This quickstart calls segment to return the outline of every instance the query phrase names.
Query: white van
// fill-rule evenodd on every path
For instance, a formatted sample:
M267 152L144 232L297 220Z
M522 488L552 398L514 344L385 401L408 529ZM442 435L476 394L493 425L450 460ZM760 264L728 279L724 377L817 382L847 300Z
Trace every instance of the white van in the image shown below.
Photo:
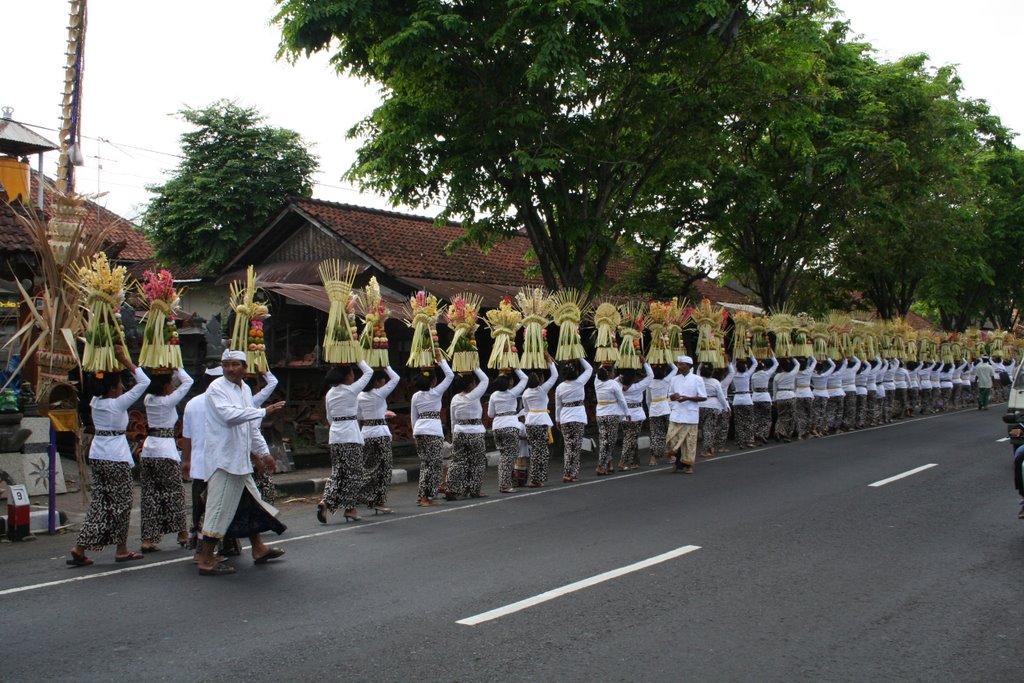
M1019 363L1009 393L1007 410L1010 412L1018 411L1024 413L1024 363Z

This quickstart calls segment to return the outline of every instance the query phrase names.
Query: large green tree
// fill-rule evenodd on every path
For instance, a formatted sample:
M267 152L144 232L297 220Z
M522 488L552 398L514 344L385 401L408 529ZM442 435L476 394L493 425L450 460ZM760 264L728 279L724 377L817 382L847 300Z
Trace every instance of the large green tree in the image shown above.
M216 273L225 262L281 205L289 195L310 196L312 191L312 177L317 168L317 158L309 153L299 134L291 130L265 125L263 117L255 110L222 100L201 109L185 108L177 113L195 128L181 135L182 160L167 183L146 188L156 195L146 209L143 220L159 258L170 263L200 266L205 272Z
M637 225L635 209L652 195L650 185L671 161L708 153L737 86L733 79L745 56L735 47L745 41L745 26L782 12L796 16L829 4L824 0L753 2L738 0L515 0L497 3L490 0L282 0L276 20L282 28L282 54L294 57L306 52L332 50L337 69L381 85L385 102L350 132L363 141L351 176L365 186L388 194L394 201L416 206L440 201L445 207L438 219L458 219L466 229L465 239L484 247L523 229L530 238L538 268L548 286L573 286L589 292L599 282L622 237Z

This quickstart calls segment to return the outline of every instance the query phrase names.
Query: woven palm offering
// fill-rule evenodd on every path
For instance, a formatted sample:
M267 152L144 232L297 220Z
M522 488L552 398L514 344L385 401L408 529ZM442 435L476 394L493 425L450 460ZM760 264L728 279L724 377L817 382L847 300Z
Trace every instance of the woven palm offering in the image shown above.
M645 326L650 335L650 343L647 355L648 362L653 365L661 365L672 364L677 354L671 344L670 328L679 319L680 313L677 301L660 302L656 301L649 301L645 318Z
M479 295L468 293L462 293L454 296L445 313L445 322L455 332L447 353L452 362L452 368L456 373L471 373L480 367L479 356L475 334L478 327L479 311L482 299Z
M750 343L751 352L756 360L765 360L771 357L773 352L769 335L769 319L763 316L755 316L749 325Z
M100 374L121 369L121 365L115 356L115 345L124 345L124 334L119 312L125 296L127 273L125 267L119 266L112 268L105 253L99 252L86 264L79 267L77 272L78 282L85 295L87 312L86 331L86 342L81 361L83 371Z
M367 364L374 368L384 368L389 365L388 342L385 329L385 322L389 316L388 310L384 303L378 282L373 275L358 297L358 304L359 312L364 322L364 326L359 338L359 342L363 358Z
M356 296L353 292L353 285L360 268L355 264L334 259L329 259L320 263L318 271L330 303L323 345L324 361L333 364L353 364L362 359L362 348L358 340L355 319Z
M618 352L618 358L615 364L617 368L626 369L638 369L642 367L641 357L643 353L643 339L644 325L647 306L643 302L631 301L618 306L620 317L618 329L620 340Z
M990 333L991 337L991 341L990 346L991 356L1000 358L1003 357L1004 351L1004 340L1006 333L1001 330L997 329Z
M245 282L237 281L232 282L229 287L229 304L234 311L235 317L230 345L230 349L245 352L247 357L247 373L260 374L266 372L269 367L266 354L265 337L263 327L264 321L269 315L269 307L264 303L256 300L258 289L256 285L256 273L253 265L248 265Z
M832 311L825 318L829 333L829 341L828 345L829 357L837 361L846 356L854 355L852 322L848 314L840 311Z
M891 342L893 357L902 360L911 360L908 356L907 342L909 335L914 331L903 318L898 317L893 320L888 329L891 336Z
M675 307L678 312L677 318L670 322L668 329L669 341L669 345L676 356L689 355L686 347L683 333L687 326L692 325L692 315L694 308L685 297L680 297L675 300Z
M585 354L580 332L580 324L584 317L589 311L589 306L585 298L578 290L571 288L556 291L551 297L553 322L558 326L559 330L555 356L556 361L571 361L583 358Z
M775 352L778 357L791 357L795 355L792 336L797 323L797 317L784 309L783 310L773 313L768 320L768 330L775 335Z
M692 317L698 328L697 360L701 363L710 365L716 368L722 368L726 366L725 356L723 352L723 332L728 319L728 314L724 308L713 304L705 297L694 310Z
M830 333L827 324L823 322L814 322L810 328L810 337L812 340L812 353L814 357L823 360L829 357L829 349L828 351Z
M595 347L595 362L603 364L613 364L618 358L618 348L616 338L616 331L620 323L621 317L617 306L610 302L601 302L594 310L592 316L592 323L596 330Z
M436 365L434 350L438 347L438 337L436 326L439 317L443 309L436 296L430 295L425 290L420 290L410 297L409 301L404 305L405 322L413 330L410 353L405 365L411 368L430 368Z
M148 305L148 310L145 315L142 346L139 356L139 365L157 372L167 372L184 367L179 341L179 336L175 320L180 302L179 295L174 286L172 274L165 269L157 271L146 271L143 275L143 282L140 287L144 299Z
M754 324L755 316L748 312L742 311L738 311L732 314L733 325L732 348L732 356L734 360L743 359L749 359L752 355L752 348L753 334L751 330Z
M522 323L523 316L513 305L512 298L506 296L501 301L498 307L487 311L485 316L493 341L491 353L487 363L487 368L505 371L521 367L516 342L516 335Z
M799 313L796 317L796 322L793 332L793 351L796 356L805 357L813 354L811 332L815 321L807 313Z
M521 288L516 297L516 305L522 315L523 335L523 347L520 366L524 369L546 369L548 366L546 358L547 344L547 326L551 323L552 300L544 288L539 287Z

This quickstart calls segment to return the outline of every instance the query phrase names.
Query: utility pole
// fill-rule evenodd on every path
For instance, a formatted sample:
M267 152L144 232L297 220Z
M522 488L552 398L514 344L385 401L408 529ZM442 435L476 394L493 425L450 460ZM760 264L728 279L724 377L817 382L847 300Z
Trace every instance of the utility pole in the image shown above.
M79 135L84 61L84 45L87 21L86 0L70 0L70 6L64 87L61 113L60 136L60 154L57 177L57 190L70 197L74 191L74 166L81 164L82 154L78 139Z

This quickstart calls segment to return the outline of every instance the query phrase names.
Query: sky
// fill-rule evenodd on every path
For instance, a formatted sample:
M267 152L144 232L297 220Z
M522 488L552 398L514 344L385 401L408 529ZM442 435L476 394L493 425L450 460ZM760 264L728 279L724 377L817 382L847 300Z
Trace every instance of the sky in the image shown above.
M107 193L97 200L126 218L138 217L150 197L144 186L163 182L178 162L179 138L189 127L173 114L185 107L202 108L221 98L259 109L268 124L298 131L321 161L314 197L374 208L391 208L386 198L361 192L341 178L354 161L359 141L345 139L348 129L372 111L380 99L377 86L336 74L323 53L293 64L275 59L280 33L271 23L276 5L270 0L178 0L169 3L132 0L89 0L81 128L85 165L77 170L77 190L82 193ZM957 64L968 97L986 99L1005 124L1017 131L1024 131L1024 91L1017 87L1019 51L1014 49L1024 18L1024 3L1016 0L836 0L854 31L876 47L884 60L924 51L934 65ZM56 143L63 80L69 4L66 0L1 0L0 5L0 43L5 63L0 71L0 107L13 107L13 119L34 126L39 133ZM46 173L56 174L57 153L45 156ZM431 216L429 208L414 212Z

